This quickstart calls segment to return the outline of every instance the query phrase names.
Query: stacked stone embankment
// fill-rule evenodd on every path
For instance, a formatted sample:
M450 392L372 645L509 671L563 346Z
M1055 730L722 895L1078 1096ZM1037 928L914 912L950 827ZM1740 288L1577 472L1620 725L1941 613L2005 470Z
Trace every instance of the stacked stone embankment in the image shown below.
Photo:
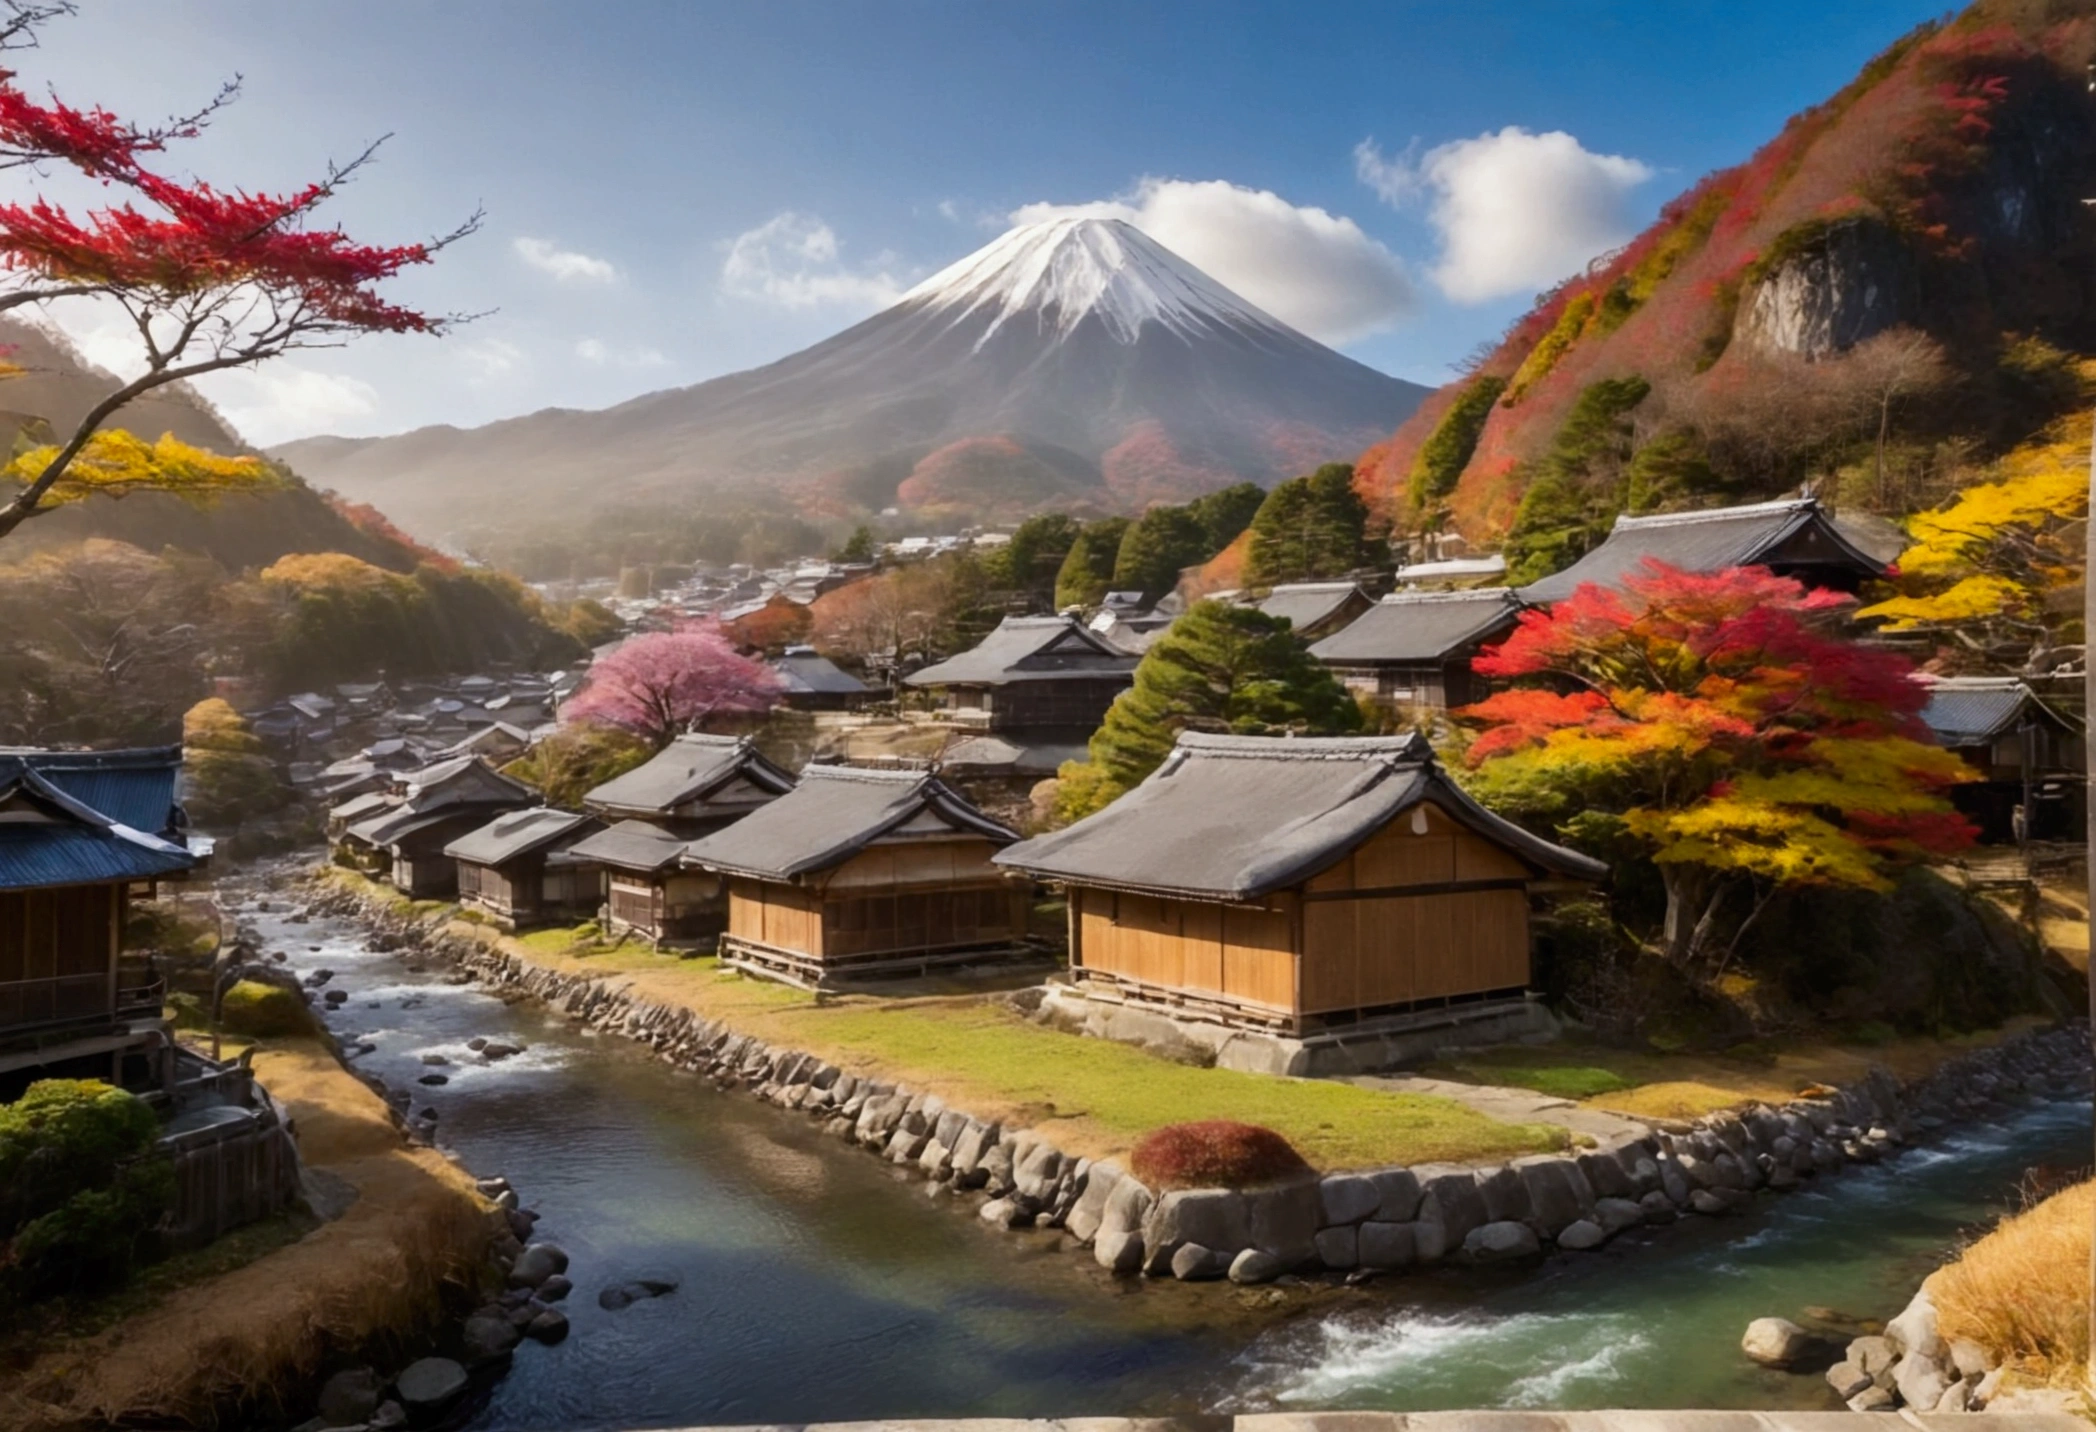
M1387 1273L1448 1263L1493 1264L1596 1249L1629 1229L1741 1212L1764 1190L1782 1191L1853 1165L1879 1162L1956 1121L2005 1111L2007 1099L2086 1097L2091 1063L2086 1039L2074 1028L2036 1032L1950 1060L1927 1079L1905 1086L1881 1068L1850 1088L1818 1088L1780 1106L1760 1105L1620 1136L1590 1148L1526 1157L1493 1167L1434 1164L1337 1173L1264 1188L1163 1190L1147 1187L1115 1162L1070 1156L1033 1131L973 1116L931 1093L843 1068L805 1051L775 1047L686 1007L641 998L619 976L550 968L473 931L410 920L338 892L320 897L332 909L361 914L383 941L422 947L496 989L524 994L597 1030L649 1045L664 1062L817 1120L834 1136L979 1200L979 1217L1004 1228L1058 1228L1102 1266L1120 1273L1261 1283L1294 1272Z

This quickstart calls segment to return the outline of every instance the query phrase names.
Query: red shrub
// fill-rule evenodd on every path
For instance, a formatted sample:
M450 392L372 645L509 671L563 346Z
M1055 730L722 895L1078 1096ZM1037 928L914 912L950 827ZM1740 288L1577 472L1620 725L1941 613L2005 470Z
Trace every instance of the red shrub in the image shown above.
M1135 1177L1154 1190L1211 1187L1242 1188L1273 1183L1312 1172L1308 1165L1282 1135L1263 1127L1223 1119L1165 1126L1146 1135L1131 1152L1130 1167Z

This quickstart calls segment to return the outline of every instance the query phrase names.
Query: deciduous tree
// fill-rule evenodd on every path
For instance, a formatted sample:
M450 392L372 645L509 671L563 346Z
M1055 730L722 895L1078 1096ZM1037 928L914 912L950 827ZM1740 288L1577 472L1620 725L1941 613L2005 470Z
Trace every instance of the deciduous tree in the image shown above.
M12 477L17 488L0 506L0 537L52 506L52 492L69 476L105 422L135 397L161 386L225 369L255 365L296 349L339 345L365 333L440 333L453 321L381 298L378 286L478 228L477 213L448 234L424 243L388 246L359 243L342 230L314 223L315 214L376 154L376 144L306 185L278 194L169 178L156 161L171 141L191 137L236 90L229 85L198 113L157 128L135 125L98 108L79 109L30 96L13 70L0 70L0 164L35 172L63 164L101 182L119 197L110 206L76 214L42 194L0 205L0 310L80 300L115 306L139 338L140 371L94 405L40 465ZM63 7L17 5L0 22L0 46L18 48ZM180 468L163 472L157 484L175 492L191 489ZM125 485L151 485L140 470Z
M716 627L696 626L678 631L642 634L592 664L585 686L560 710L564 720L601 722L632 733L659 749L681 732L702 728L710 719L763 713L774 704L780 683L770 669L739 654Z
M1459 714L1483 729L1467 752L1479 796L1510 814L1555 825L1568 839L1630 851L1656 863L1666 891L1663 947L1677 964L1706 972L1722 966L1776 891L1799 884L1889 890L1896 867L1965 845L1973 833L1945 796L1968 772L1956 757L1931 743L1917 716L1927 697L1904 657L1828 634L1822 618L1854 602L1752 567L1696 576L1652 561L1618 591L1587 585L1548 612L1528 612L1506 642L1472 662L1482 675L1547 683L1502 691ZM1717 938L1728 917L1734 922L1730 941Z

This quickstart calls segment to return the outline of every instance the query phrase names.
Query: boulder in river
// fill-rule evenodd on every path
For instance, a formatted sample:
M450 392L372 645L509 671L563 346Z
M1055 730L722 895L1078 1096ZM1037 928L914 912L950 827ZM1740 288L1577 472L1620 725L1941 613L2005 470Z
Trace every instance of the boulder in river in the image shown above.
M606 1310L619 1310L641 1300L663 1296L675 1290L677 1284L673 1281L643 1279L630 1282L602 1290L598 1298L599 1305Z
M367 1366L337 1372L322 1385L317 1408L320 1421L328 1427L348 1427L366 1423L378 1407L383 1384L377 1374Z
M428 1073L418 1077L416 1083L427 1086L440 1086L448 1084L450 1076L440 1073Z
M1287 1271L1287 1264L1280 1256L1259 1248L1246 1248L1239 1252L1229 1264L1228 1276L1232 1282L1243 1285L1267 1284Z
M461 1334L461 1343L465 1359L469 1364L478 1365L498 1360L508 1355L520 1339L520 1332L507 1317L476 1315L467 1319Z
M1470 1261L1482 1263L1503 1262L1535 1257L1540 1254L1540 1242L1534 1230L1524 1223L1512 1221L1498 1221L1484 1224L1472 1230L1463 1240L1463 1252Z
M557 1273L538 1285L536 1294L541 1300L552 1302L562 1300L572 1291L573 1285L570 1279Z
M1766 1367L1788 1368L1800 1361L1810 1349L1813 1341L1803 1328L1787 1319L1779 1317L1762 1317L1749 1322L1742 1339L1742 1351L1752 1360Z
M524 1052L525 1046L497 1041L489 1041L478 1050L484 1059L493 1062L508 1058Z
M525 1335L543 1343L556 1343L565 1339L570 1329L569 1319L557 1309L546 1308L537 1313L524 1328Z
M396 1379L395 1388L405 1409L421 1420L430 1420L466 1391L469 1376L461 1364L449 1358L428 1357L410 1364Z
M541 1242L523 1248L509 1274L508 1281L512 1287L526 1288L539 1286L555 1275L564 1273L569 1263L569 1256L557 1244Z

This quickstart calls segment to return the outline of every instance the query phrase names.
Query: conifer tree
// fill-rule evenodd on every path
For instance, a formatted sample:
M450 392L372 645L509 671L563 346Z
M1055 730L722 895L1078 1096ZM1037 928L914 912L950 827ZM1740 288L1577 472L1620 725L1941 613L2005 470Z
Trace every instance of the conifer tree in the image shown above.
M1245 531L1264 502L1268 493L1257 484L1247 481L1209 493L1189 504L1189 509L1201 524L1205 535L1205 552L1200 560L1205 560L1219 553Z
M1339 576L1360 566L1365 556L1367 508L1353 488L1354 469L1350 464L1336 463L1323 465L1312 474L1279 484L1268 494L1251 523L1252 538L1246 568L1247 584L1260 587Z
M1136 670L1134 686L1114 703L1089 745L1089 760L1064 764L1056 814L1066 822L1091 814L1146 778L1163 761L1183 729L1259 734L1335 734L1359 730L1362 713L1345 688L1309 654L1286 620L1208 599L1196 604L1153 644Z
M1182 569L1205 560L1210 553L1206 546L1206 531L1191 506L1161 506L1152 508L1127 528L1117 552L1110 591L1142 591L1145 601L1152 604L1175 587Z
M1112 579L1120 545L1129 525L1126 518L1106 518L1085 525L1073 540L1056 577L1054 598L1057 609L1095 606L1102 600Z

